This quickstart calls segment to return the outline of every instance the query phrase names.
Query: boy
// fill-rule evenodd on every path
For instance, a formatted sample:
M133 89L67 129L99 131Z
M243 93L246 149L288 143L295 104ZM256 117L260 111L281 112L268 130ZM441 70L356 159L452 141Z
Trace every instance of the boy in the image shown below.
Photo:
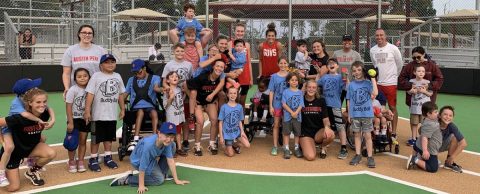
M268 99L269 101L269 94L270 92L267 87L268 87L268 79L262 78L258 81L258 89L253 98L253 121L258 121L258 111L259 109L263 109L263 113L259 116L261 116L260 122L266 122L266 118L268 113L268 108L269 104Z
M148 190L147 185L161 185L167 177L168 170L170 170L172 176L175 184L182 185L190 183L188 180L179 180L177 174L175 162L173 158L173 154L175 147L175 143L173 143L176 133L176 126L172 123L166 122L161 125L160 131L153 135L143 138L130 156L130 161L134 169L138 170L139 172L138 176L131 173L127 175L116 178L110 183L110 186L119 186L123 185L138 186L137 193L143 193ZM157 156L160 159L157 161Z
M173 45L179 42L183 43L185 40L184 34L184 30L188 27L194 27L196 30L196 37L195 46L198 48L202 48L207 45L208 41L212 38L212 30L208 28L204 28L196 18L194 18L195 14L195 6L191 4L188 3L184 5L183 9L184 13L184 17L183 17L178 20L176 28L169 31L169 36L172 41ZM200 42L200 35L202 39Z
M434 173L437 172L439 166L438 161L438 156L439 150L442 144L442 132L441 132L438 120L438 108L436 104L432 102L427 102L422 105L422 114L425 118L421 124L420 137L420 141L416 141L415 145L413 145L413 149L414 149L407 162L407 170L408 170L415 166L415 165L428 172Z
M136 111L136 119L134 131L134 141L128 146L128 151L132 151L136 145L139 139L139 134L144 114L150 114L152 125L152 129L153 133L157 132L158 121L158 117L156 109L158 105L156 94L157 93L161 92L160 83L160 77L156 75L151 75L147 72L145 62L140 59L135 59L132 63L132 67L131 72L133 72L135 76L130 77L127 83L126 89L126 93L127 97L130 96L131 110Z
M238 39L234 41L234 43L235 47L228 54L231 59L231 67L229 72L234 72L238 75L240 75L243 71L244 66L246 63L246 58L245 41L242 39ZM226 87L229 88L232 84L235 88L239 88L238 79L227 78L228 83Z
M124 102L125 88L123 81L120 75L114 71L116 67L116 60L114 56L110 54L106 54L101 57L100 62L101 71L93 74L85 90L87 93L87 97L85 107L84 118L87 123L91 121L91 157L88 165L89 169L95 172L100 172L101 169L98 163L98 152L99 144L103 142L105 153L104 160L103 158L104 165L112 169L118 168L118 166L113 160L111 151L112 145L112 141L116 141L116 127L117 119L123 119L125 112L125 106ZM120 107L120 113L118 112L117 103Z
M300 76L303 77L305 77L310 69L310 63L312 59L309 57L307 49L307 42L303 39L301 39L297 41L297 51L298 49L295 59L295 67L300 70L301 74Z

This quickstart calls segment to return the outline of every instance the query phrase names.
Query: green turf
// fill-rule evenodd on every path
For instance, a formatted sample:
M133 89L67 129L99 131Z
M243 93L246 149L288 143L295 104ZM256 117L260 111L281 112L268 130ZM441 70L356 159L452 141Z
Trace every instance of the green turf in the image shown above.
M181 167L177 167L178 171L182 178L191 181L191 184L180 186L174 185L173 181L167 181L163 186L150 186L148 193L183 193L187 194L196 193L221 193L238 194L245 193L252 194L257 193L261 194L268 193L284 194L291 193L353 193L384 193L392 192L397 193L428 193L426 191L368 175L337 176L329 177L292 177L270 176L235 174L207 171ZM118 194L125 193L136 193L136 187L123 186L115 187L109 187L110 180L101 181L48 191L43 193L59 194L70 193L114 193Z

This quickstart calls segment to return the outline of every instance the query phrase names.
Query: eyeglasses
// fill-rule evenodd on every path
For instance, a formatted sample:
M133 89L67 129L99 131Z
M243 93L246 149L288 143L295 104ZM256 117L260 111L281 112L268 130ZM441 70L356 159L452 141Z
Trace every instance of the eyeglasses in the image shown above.
M93 35L93 32L80 32L80 34L85 35Z
M421 56L412 56L412 59L415 60L419 60L423 57Z

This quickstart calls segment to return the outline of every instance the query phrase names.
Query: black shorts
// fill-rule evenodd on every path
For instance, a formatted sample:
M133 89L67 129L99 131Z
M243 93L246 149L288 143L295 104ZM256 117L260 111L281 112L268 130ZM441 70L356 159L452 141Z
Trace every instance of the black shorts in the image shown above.
M23 159L29 155L34 150L20 150L20 148L15 148L10 157L10 159L6 165L6 168L9 169L15 169L19 168L20 164L21 164ZM3 155L4 151L4 148L2 148L0 152L0 156Z
M428 172L434 173L438 171L439 166L438 162L438 158L437 155L430 155L429 159L427 160L425 160L425 165L427 173ZM420 154L421 156L423 153L423 151L415 145L413 145L414 150ZM422 159L423 161L423 158Z
M80 131L80 132L84 132L89 133L91 128L90 126L90 122L87 126L84 119L80 118L75 118L74 120L73 118L74 129L76 129Z
M241 85L240 88L240 95L243 96L247 95L250 87L249 85Z
M197 95L197 105L199 105L204 106L209 104L216 103L218 94L216 95L215 95L213 99L211 99L213 100L209 102L206 100L206 96L205 98L201 97L198 97Z
M315 136L318 131L319 130L311 129L303 128L301 129L301 133L300 137L312 137L310 138L315 139Z
M98 144L102 142L109 141L116 141L116 125L117 121L92 121L91 124L91 142Z

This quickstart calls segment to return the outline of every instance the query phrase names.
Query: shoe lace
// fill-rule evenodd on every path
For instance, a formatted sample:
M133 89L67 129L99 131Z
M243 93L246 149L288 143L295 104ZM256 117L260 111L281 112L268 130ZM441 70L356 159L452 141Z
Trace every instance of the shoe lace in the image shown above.
M33 171L35 172L31 172L31 174L33 178L33 179L37 180L41 180L40 173L39 171Z

